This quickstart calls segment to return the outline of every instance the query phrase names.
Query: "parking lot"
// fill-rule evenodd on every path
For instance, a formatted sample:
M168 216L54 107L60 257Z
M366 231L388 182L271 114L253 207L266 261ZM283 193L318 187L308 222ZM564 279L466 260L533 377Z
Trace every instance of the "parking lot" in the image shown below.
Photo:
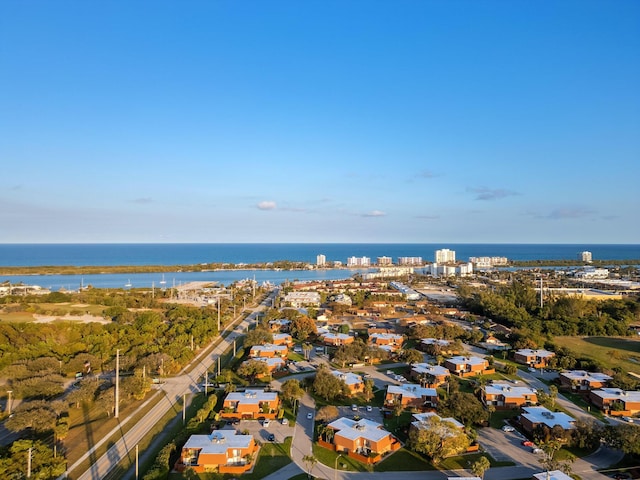
M383 424L383 418L382 413L379 407L371 407L371 411L367 411L367 408L364 406L356 406L356 411L350 406L338 406L339 417L354 418L352 417L357 416L379 423Z
M269 442L269 435L273 434L275 438L273 441L277 443L283 443L285 438L293 435L293 427L290 425L283 425L280 420L270 420L269 425L264 427L263 421L255 420L242 420L237 425L227 424L221 429L226 430L235 430L239 433L246 431L253 435L255 439L263 443Z

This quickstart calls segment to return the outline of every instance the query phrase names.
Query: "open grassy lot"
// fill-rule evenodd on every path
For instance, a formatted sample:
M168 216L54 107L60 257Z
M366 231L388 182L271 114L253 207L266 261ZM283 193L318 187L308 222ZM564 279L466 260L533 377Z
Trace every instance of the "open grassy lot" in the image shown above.
M606 367L611 368L618 366L622 367L625 371L637 372L640 368L640 338L624 337L580 337L561 336L553 338L556 345L568 348L578 357L587 357L596 360Z
M35 321L34 314L38 315L62 317L66 315L81 316L86 314L95 316L102 317L104 311L107 307L100 305L94 305L67 303L40 303L36 304L16 305L18 304L6 305L0 308L0 320L10 322L31 322Z
M433 470L436 468L422 456L405 448L401 448L400 450L388 456L374 467L374 471L378 472L399 471L410 471Z

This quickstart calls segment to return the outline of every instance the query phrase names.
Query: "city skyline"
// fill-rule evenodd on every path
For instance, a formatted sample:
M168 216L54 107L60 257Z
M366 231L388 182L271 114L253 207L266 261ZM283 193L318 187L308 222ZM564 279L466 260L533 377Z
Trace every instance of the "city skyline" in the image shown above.
M0 162L0 243L188 243L192 242L425 243L637 243L640 236L640 190L636 185L640 170L640 32L640 4L634 1L482 2L477 1L417 2L166 2L89 3L5 1L0 6L0 63L5 73L0 78Z

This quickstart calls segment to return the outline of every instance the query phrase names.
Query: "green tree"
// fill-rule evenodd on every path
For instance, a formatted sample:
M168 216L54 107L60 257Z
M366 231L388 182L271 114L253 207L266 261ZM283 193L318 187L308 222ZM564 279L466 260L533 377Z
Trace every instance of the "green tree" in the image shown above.
M438 464L443 459L449 456L456 455L466 451L470 443L469 437L460 429L451 423L434 416L422 422L419 428L412 428L409 433L409 448L417 452L422 453L428 456L434 464Z
M268 367L266 363L258 360L251 359L241 364L237 371L238 375L249 379L250 383L254 383L257 377L265 375L269 373Z
M438 411L443 417L452 417L457 419L467 426L474 425L483 425L488 419L488 413L480 402L473 394L459 391L452 394L444 401L439 404Z
M337 407L333 405L327 405L318 409L315 419L318 421L329 423L339 417L339 411Z
M270 331L260 326L250 331L246 334L244 341L244 347L249 348L255 345L270 343L273 341L273 335Z
M339 397L347 395L349 391L345 382L336 376L334 376L326 367L322 367L317 370L313 385L313 391L319 396L330 402Z
M484 474L486 470L490 468L490 463L488 459L484 456L483 456L471 464L471 470L473 474L480 477L484 480Z
M402 353L401 357L402 361L403 361L411 365L412 364L419 363L424 361L423 353L415 349L407 349Z
M306 341L309 336L317 333L317 328L315 322L307 316L299 316L292 320L290 330L293 337L301 341Z
M280 393L281 396L284 401L288 401L293 407L294 402L300 399L304 394L304 390L297 379L290 379L285 381L282 385Z

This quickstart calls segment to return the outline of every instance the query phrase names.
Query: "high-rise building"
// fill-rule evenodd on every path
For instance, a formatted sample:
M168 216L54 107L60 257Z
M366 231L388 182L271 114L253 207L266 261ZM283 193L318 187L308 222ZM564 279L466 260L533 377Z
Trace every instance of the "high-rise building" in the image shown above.
M371 263L370 258L368 257L358 257L352 256L347 259L347 267L369 267Z
M383 256L377 258L377 265L380 266L384 266L391 265L393 264L392 259L391 257Z
M435 251L435 263L441 264L444 263L455 263L455 251L447 249L441 249Z
M592 262L592 252L588 251L583 251L578 254L578 260L582 261L583 262L588 262L588 263Z
M422 257L398 257L398 264L401 265L422 265L423 261Z
M318 254L320 255L317 255L316 264L318 267L324 267L326 264L326 256L322 254Z

